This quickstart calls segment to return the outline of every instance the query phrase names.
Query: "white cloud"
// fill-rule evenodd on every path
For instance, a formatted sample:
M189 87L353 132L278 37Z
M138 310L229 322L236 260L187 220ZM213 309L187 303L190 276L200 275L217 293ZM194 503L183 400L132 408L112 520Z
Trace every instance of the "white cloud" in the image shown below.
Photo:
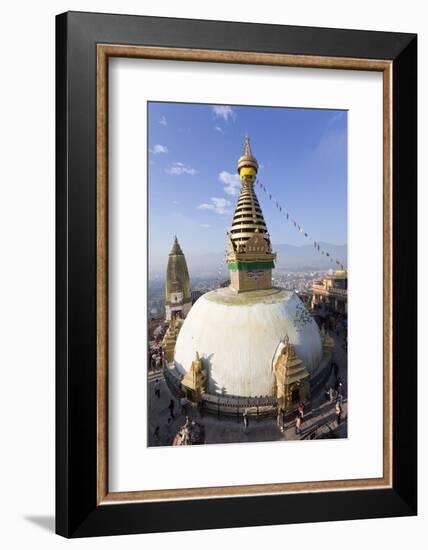
M179 162L174 162L171 166L165 169L165 172L170 175L180 175L184 174L193 175L197 174L197 171L192 167L183 163Z
M228 207L232 204L226 199L222 198L212 197L209 203L203 203L198 206L198 209L209 210L217 214L223 215L229 213Z
M331 128L330 130L324 132L314 151L315 158L327 161L337 160L343 157L346 153L347 139L346 130L342 129Z
M150 152L154 154L164 154L168 153L168 147L160 144L155 144L151 150L150 148Z
M225 184L224 190L226 194L233 196L238 195L240 190L241 185L239 175L230 173L226 171L223 171L219 173L218 179L221 183Z
M340 111L332 116L332 117L327 123L327 124L326 128L328 129L332 127L337 121L341 119L344 114L344 111Z
M203 228L209 228L212 226L209 224L204 223L199 225Z
M167 126L167 120L165 116L161 116L160 120L159 118L159 123L164 126Z
M216 131L222 134L224 134L224 130L219 126L215 126L214 129Z
M236 116L236 112L235 111L232 107L225 105L215 105L211 107L215 117L215 118L219 118L224 120L226 122L230 121L228 119L235 120Z

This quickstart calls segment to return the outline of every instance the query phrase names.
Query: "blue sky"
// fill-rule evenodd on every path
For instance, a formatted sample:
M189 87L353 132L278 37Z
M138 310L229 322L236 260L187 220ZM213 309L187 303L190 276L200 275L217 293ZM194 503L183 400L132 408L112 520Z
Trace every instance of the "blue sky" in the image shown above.
M225 234L230 225L239 192L239 181L236 171L236 161L242 153L245 132L249 134L253 153L260 166L258 178L278 201L314 240L336 244L347 244L347 112L330 110L150 102L148 107L149 169L149 243L151 268L169 251L176 233L186 255L222 251L225 247ZM311 244L278 211L257 185L256 190L273 243L300 245Z

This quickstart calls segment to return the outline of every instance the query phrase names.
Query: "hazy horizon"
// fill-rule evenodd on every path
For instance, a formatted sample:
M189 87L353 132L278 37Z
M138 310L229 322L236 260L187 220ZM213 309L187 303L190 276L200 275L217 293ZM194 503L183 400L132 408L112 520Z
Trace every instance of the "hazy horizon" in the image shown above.
M273 251L277 253L277 259L275 263L277 269L295 271L299 268L311 270L311 269L318 270L338 269L337 264L331 262L329 258L321 255L316 251L312 245L299 245L279 244L273 244ZM188 267L190 276L198 276L202 272L208 272L217 271L221 268L224 273L227 273L227 267L224 261L225 251L208 251L189 253L182 246ZM154 276L163 275L166 271L169 253L170 249L162 252L158 250L151 255L151 260L149 266L149 275ZM321 242L320 244L330 251L333 257L338 259L343 265L347 266L347 244L336 245L332 243L325 243Z

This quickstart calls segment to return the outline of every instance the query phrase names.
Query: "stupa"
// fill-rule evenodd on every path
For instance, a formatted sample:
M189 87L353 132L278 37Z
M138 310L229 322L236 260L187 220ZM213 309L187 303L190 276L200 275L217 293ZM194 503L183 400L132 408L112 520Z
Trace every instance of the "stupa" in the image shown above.
M272 270L275 265L276 255L273 251L267 227L254 188L258 170L258 163L252 152L249 137L245 136L243 153L237 163L237 170L240 177L241 187L227 241L227 260L230 276L230 286L216 289L201 296L187 314L177 338L173 361L167 366L184 380L188 380L196 356L205 374L203 391L209 396L231 397L227 403L244 398L272 397L279 400L289 379L305 392L300 395L294 392L292 400L307 399L310 376L319 368L323 355L323 348L318 327L296 293L274 287L272 283ZM285 340L287 344L287 363L283 351ZM278 393L280 379L282 384L280 397Z

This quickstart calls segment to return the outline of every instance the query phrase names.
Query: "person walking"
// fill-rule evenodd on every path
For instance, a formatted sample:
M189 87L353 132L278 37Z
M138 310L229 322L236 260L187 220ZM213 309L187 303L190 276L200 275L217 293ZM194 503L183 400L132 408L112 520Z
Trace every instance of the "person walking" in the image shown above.
M152 370L155 370L156 366L156 359L154 354L152 354L150 358L150 366Z
M154 388L155 394L158 399L160 398L160 383L159 379L156 379L155 381Z
M297 411L295 417L295 433L296 435L300 435L301 433L301 416L299 412L300 411Z
M244 432L246 433L248 429L249 423L248 414L247 409L245 409L243 415Z
M338 390L342 383L341 382L340 376L339 378L338 376L334 385L334 389L337 393L338 391Z
M328 392L329 396L329 400L331 404L332 403L334 399L334 391L333 387L330 386Z
M339 426L341 422L342 410L342 409L341 405L339 401L336 402L335 410L336 414L337 426Z
M330 392L326 385L325 387L325 393L324 391L326 401L329 402L330 400Z
M175 417L174 412L175 404L173 399L171 399L169 404L168 407L170 411L170 415L173 420Z
M157 426L154 431L154 439L156 444L159 445L160 443L160 428L161 427Z
M284 431L284 411L282 408L278 408L277 419L277 425L281 432L282 434Z

